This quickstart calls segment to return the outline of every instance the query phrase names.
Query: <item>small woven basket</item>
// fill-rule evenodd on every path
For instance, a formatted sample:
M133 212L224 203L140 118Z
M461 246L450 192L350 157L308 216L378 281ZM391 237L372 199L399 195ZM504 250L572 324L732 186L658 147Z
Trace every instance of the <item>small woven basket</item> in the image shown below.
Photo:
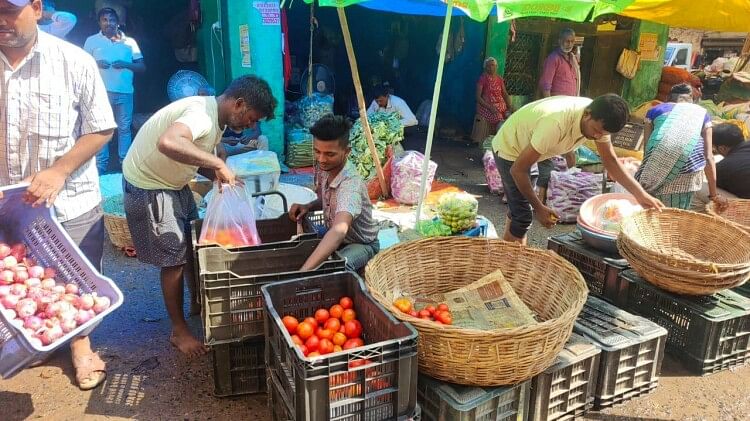
M412 323L419 332L419 371L441 380L459 384L479 386L494 386L514 384L527 380L551 366L569 338L575 321L587 298L588 290L580 272L571 264L551 251L536 249L498 240L462 237L440 237L412 241L394 246L376 255L367 266L365 272L367 286L374 298L393 312L397 318ZM538 324L506 329L484 330L465 329L457 326L445 326L412 317L399 311L393 304L391 296L397 291L410 295L427 295L455 290L474 282L499 268L516 293L530 309L536 313Z
M728 208L719 213L715 209L714 203L710 202L706 207L707 213L713 216L723 218L740 226L746 232L750 233L750 199L728 199Z
M619 251L639 273L648 281L661 288L678 294L701 295L710 295L720 290L737 286L745 282L750 272L750 236L735 224L716 217L677 209L665 209L660 212L654 211L639 212L622 221L617 243Z

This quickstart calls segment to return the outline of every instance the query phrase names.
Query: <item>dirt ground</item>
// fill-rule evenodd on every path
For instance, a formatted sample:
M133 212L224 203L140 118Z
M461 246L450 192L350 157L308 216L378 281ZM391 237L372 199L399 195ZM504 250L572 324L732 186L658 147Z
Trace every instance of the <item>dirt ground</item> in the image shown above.
M163 307L157 270L126 257L107 243L105 247L105 273L119 285L126 297L125 303L99 326L92 336L92 342L108 365L108 377L105 383L94 391L82 392L75 386L69 351L64 348L42 366L28 369L8 380L0 380L0 420L11 421L30 419L55 420L226 420L230 419L269 420L266 395L250 395L231 398L214 398L213 393L212 363L210 358L190 359L178 355L168 342L169 324ZM592 412L585 417L591 420L750 420L750 370L748 366L703 377L696 377L686 372L678 362L668 356L664 363L659 385L652 393L600 413ZM492 221L501 233L505 208L496 197L487 195L479 149L456 142L440 142L433 150L441 180L455 183L469 192L480 195L480 211ZM572 227L562 226L552 230L534 228L531 234L532 245L546 248L546 238L555 233L569 231ZM196 335L202 334L200 319L194 316L190 321Z

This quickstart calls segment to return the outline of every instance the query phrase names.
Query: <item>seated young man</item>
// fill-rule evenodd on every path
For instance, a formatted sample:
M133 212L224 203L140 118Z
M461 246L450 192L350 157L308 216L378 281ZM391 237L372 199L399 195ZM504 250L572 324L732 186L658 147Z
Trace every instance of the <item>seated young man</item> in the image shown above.
M317 200L307 204L292 204L288 216L295 221L300 221L307 212L314 210L323 210L326 232L322 240L300 270L311 270L317 267L336 251L346 259L347 269L358 271L379 251L378 235L378 226L372 216L372 206L364 182L352 164L347 161L351 149L349 145L350 122L343 116L335 116L330 114L321 118L310 130L313 137L313 145L316 164L315 181Z

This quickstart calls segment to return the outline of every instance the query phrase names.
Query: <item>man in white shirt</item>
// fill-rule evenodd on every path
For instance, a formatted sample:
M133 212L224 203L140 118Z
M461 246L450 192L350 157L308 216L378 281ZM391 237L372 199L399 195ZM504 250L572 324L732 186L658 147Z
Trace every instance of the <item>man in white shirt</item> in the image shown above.
M401 118L401 122L405 128L415 126L418 124L417 118L404 100L390 93L389 87L384 85L377 88L373 96L375 98L368 109L368 113L381 112L386 112L390 113L395 112L399 114Z
M117 132L118 154L121 165L132 142L131 128L133 111L133 79L134 73L143 73L146 69L142 54L135 40L125 35L119 28L119 17L113 8L102 8L98 13L98 20L101 31L89 37L84 44L84 49L95 58L105 84L118 127ZM105 146L97 156L97 166L100 174L106 173L109 163L109 149Z
M0 70L4 76L0 106L0 173L0 187L29 181L26 200L34 206L54 206L58 220L94 267L101 271L104 235L100 192L94 156L111 138L115 124L104 86L93 59L79 48L37 29L37 21L42 15L42 0L0 0ZM77 337L70 342L78 386L84 390L96 387L106 377L105 364L92 349L88 337Z
M71 13L62 11L56 11L54 0L43 0L43 13L42 18L37 22L40 29L50 34L62 39L65 39L67 35L75 26L77 22L77 19L75 15Z

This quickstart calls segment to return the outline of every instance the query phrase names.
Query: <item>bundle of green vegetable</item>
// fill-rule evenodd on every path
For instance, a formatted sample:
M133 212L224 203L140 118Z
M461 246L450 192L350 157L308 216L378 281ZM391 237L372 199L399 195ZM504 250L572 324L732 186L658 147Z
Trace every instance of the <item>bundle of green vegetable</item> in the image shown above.
M300 114L300 119L304 127L309 128L313 126L319 119L325 115L333 113L334 99L332 95L322 95L317 93L310 96L306 96L299 100L298 107Z
M388 146L401 142L403 139L403 126L397 113L391 113L377 112L368 114L368 119L373 136L373 140L382 166L385 162L385 151ZM357 120L352 127L350 134L350 145L352 149L349 160L353 163L364 180L368 180L376 175L376 172L373 159L369 149L366 137L361 124L361 120Z
M286 162L289 167L295 168L312 166L314 162L313 149L313 138L308 129L301 128L288 129L286 138L287 142L286 158Z

